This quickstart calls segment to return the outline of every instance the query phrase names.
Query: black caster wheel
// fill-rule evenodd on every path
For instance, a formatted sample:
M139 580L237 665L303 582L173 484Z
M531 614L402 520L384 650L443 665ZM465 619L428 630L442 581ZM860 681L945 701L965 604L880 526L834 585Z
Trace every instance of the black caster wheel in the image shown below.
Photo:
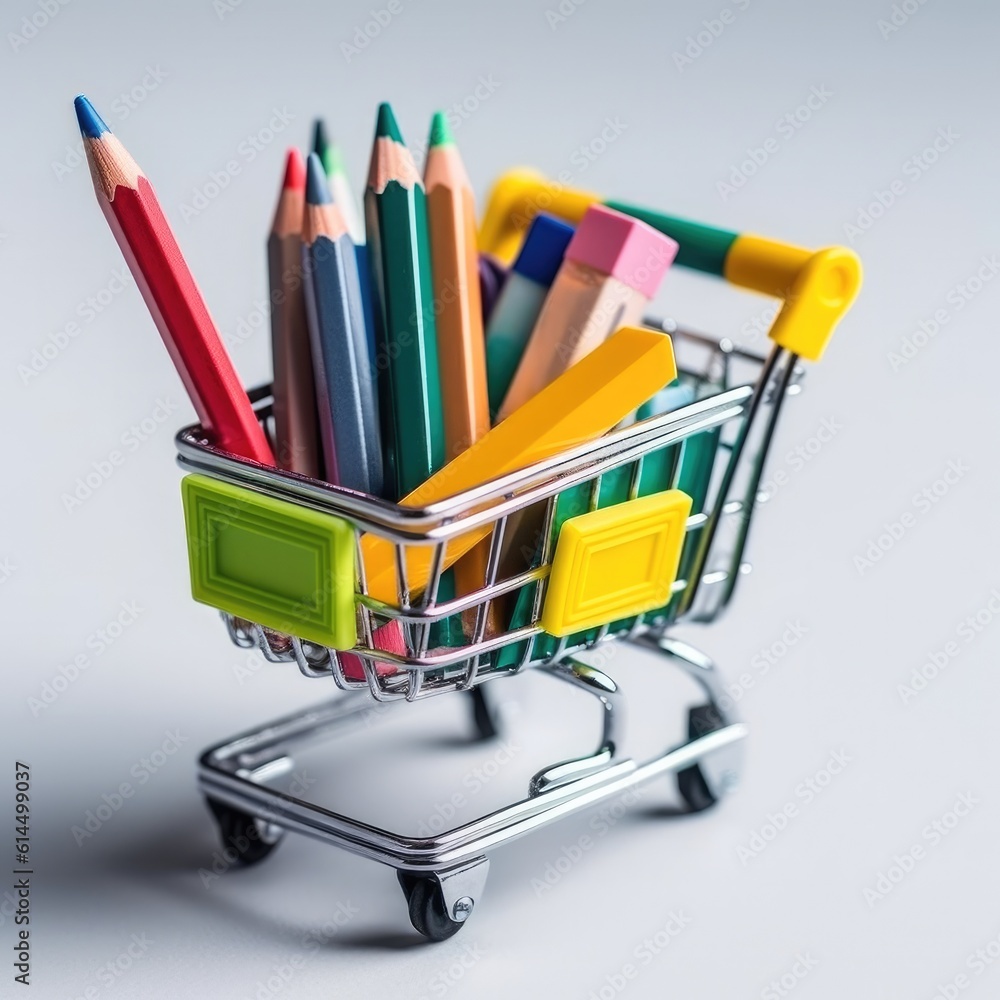
M704 811L717 804L718 800L711 790L699 765L696 764L677 772L676 778L679 793L689 812L693 813ZM695 706L689 710L687 736L688 740L693 740L724 727L724 723L717 708L710 704Z
M421 876L397 870L397 877L407 901L410 921L417 932L431 941L444 941L462 929L463 923L452 919L447 912L440 883L433 876Z
M231 851L240 863L248 865L261 861L276 847L281 838L281 834L268 829L266 822L258 819L249 814L208 797L207 802L216 820L219 829L224 851L227 857Z
M473 720L478 738L483 741L489 740L497 736L499 729L495 713L485 692L481 686L470 688L469 692L471 699Z

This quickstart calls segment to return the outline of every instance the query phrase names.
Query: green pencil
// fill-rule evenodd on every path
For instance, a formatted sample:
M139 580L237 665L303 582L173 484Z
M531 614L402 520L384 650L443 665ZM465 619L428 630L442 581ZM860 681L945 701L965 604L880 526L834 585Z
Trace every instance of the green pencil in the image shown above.
M446 454L432 283L425 192L411 154L405 146L389 104L380 105L365 200L365 209L371 272L376 295L379 332L375 362L378 379L387 484L395 483L395 500L413 491L444 464Z

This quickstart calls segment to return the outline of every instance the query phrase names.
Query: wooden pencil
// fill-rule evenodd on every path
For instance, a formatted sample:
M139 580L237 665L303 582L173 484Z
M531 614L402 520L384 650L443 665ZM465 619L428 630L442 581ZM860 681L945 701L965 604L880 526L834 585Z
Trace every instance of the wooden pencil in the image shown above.
M491 427L486 375L485 346L477 248L474 195L462 159L444 115L439 112L433 116L424 175L432 265L436 328L441 379L446 455L449 461L480 439ZM481 542L455 565L454 584L458 594L465 595L485 585L489 545ZM465 615L467 625L475 620L475 613ZM450 582L443 581L447 597Z
M75 106L97 198L202 423L217 445L230 453L268 465L275 464L272 451L154 193L145 175L93 108L86 96L76 97Z
M280 467L315 478L321 477L315 381L302 277L302 231L305 191L305 167L300 153L294 148L288 151L283 182L267 244L268 266L269 270L276 458Z
M590 205L566 248L564 259L545 301L496 417L501 422L559 375L595 348L618 327L640 322L647 303L654 295L677 253L678 243L644 223L600 205Z
M445 446L425 198L420 178L388 104L380 105L365 200L370 265L377 294L376 310L379 333L376 355L386 480L393 484L391 499L397 499L416 488L444 464Z
M320 159L314 152L308 159L305 210L302 226L302 264L306 281L306 297L326 472L330 482L378 496L383 488L380 434L371 361L368 352L357 263L352 242L339 206L333 203Z
M486 375L485 350L477 254L474 194L452 134L444 115L439 112L433 116L424 175L432 265L436 328L440 369L447 460L454 458L489 430L490 420Z
M316 153L322 162L333 201L338 207L343 217L352 240L355 246L365 244L366 238L361 210L348 177L342 152L339 146L330 140L324 120L320 118L315 121L314 126L312 151Z
M367 238L362 213L348 177L340 147L330 140L324 120L319 118L314 122L313 149L323 163L333 201L340 210L354 244L360 282L370 357L376 357L376 324L372 299L371 276L368 258Z

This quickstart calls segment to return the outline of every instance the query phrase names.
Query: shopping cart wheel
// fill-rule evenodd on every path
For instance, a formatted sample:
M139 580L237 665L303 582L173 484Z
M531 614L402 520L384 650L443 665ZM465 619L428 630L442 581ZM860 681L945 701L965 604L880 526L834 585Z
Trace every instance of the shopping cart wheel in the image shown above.
M407 901L409 916L412 926L422 935L432 941L442 941L454 935L463 926L462 922L455 921L448 915L440 882L432 876L422 876L397 870L397 877Z
M696 764L677 772L677 780L678 790L689 812L700 812L708 809L717 803L718 799L711 789L700 766ZM717 708L710 704L703 704L689 709L687 736L688 740L693 740L724 727L724 723Z
M247 813L211 798L207 798L207 802L216 820L225 852L233 852L240 863L248 865L261 861L271 852L281 839L282 834L271 825Z
M481 686L470 688L469 692L472 702L473 721L479 738L484 741L494 738L498 733L498 725L495 712L485 692Z

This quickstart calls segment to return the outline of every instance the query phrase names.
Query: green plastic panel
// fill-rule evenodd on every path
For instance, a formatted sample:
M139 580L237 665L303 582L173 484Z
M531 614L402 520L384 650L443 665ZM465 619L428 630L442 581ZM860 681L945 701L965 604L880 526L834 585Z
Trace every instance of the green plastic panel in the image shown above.
M182 487L193 599L255 623L337 649L351 649L356 642L354 533L350 524L340 518L194 473L182 479Z

